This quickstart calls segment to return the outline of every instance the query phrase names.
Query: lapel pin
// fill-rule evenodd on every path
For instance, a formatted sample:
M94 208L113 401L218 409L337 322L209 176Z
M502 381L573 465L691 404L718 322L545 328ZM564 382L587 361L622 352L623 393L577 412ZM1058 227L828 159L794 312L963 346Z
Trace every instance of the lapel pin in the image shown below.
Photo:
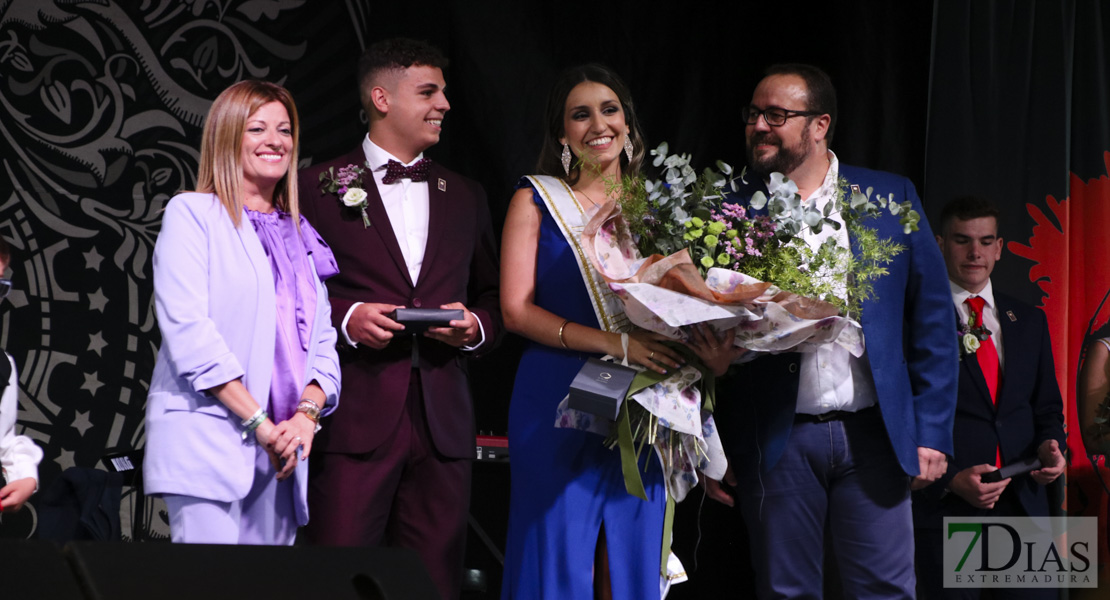
M1006 313L1011 322L1015 322L1018 320L1012 310L1007 310Z
M439 178L438 181L438 190L442 192L446 192L446 182L443 178Z
M859 185L857 184L851 184L850 187L852 192L856 194L860 194L862 193Z

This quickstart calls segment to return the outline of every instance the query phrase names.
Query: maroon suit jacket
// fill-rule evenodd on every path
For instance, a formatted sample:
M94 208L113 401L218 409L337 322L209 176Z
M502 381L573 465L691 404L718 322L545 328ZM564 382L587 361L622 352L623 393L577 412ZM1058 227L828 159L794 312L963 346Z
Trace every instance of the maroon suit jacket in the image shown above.
M415 287L411 282L405 262L371 174L364 175L371 227L365 228L358 210L345 207L335 195L322 192L318 176L329 168L366 163L361 146L351 153L299 172L299 202L304 215L333 250L341 273L327 281L335 326L338 330L351 305L357 302L377 302L414 307L435 308L451 302L462 302L481 322L486 340L475 352L467 352L421 335L419 342L419 364L425 412L434 445L441 454L454 458L473 457L475 445L474 414L466 367L467 355L488 352L497 342L503 329L499 305L499 258L485 193L480 185L433 162L429 171L429 232L422 269ZM314 450L341 453L366 453L378 447L396 427L404 408L412 367L411 336L396 336L384 350L348 346L340 332L340 358L342 370L341 408L323 421L324 426L314 443Z

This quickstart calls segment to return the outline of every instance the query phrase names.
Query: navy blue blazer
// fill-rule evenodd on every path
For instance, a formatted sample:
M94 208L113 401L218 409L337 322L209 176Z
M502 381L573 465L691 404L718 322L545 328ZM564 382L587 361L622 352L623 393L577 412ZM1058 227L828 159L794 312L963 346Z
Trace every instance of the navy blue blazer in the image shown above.
M886 429L899 463L908 476L919 475L918 447L933 448L951 456L953 450L952 429L955 409L958 360L954 317L946 269L934 236L924 218L919 222L920 230L906 235L897 217L885 212L862 223L876 230L879 238L890 238L905 247L888 267L890 272L875 283L873 298L863 303L860 318L879 404ZM715 414L725 446L731 458L758 451L763 471L769 471L782 455L791 432L798 393L800 355L794 352L760 357L736 369L735 375L724 382ZM913 184L902 176L840 164L840 175L863 190L873 187L872 196L893 194L895 203L909 200L916 212L925 215ZM756 189L766 190L762 181L754 181L738 194L738 202L746 204Z
M995 292L1003 346L1004 366L997 407L992 403L982 371L975 356L964 357L959 366L959 390L954 432L955 449L944 477L925 489L914 493L915 522L918 526L941 527L943 516L971 516L987 512L976 509L954 494L942 494L950 481L958 471L980 464L994 464L996 448L1000 449L1003 465L1034 456L1040 444L1049 439L1056 439L1062 451L1066 448L1062 399L1055 374L1051 343L1046 317L1040 309L1006 295ZM1019 476L1012 479L1008 487L1016 491L1023 507L1029 516L1049 516L1049 504L1045 486L1038 485L1030 476Z

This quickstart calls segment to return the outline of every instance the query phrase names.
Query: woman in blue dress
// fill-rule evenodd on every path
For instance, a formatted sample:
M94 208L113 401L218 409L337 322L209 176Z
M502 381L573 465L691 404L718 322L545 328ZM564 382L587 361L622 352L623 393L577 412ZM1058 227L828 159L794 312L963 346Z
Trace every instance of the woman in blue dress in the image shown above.
M608 354L663 373L680 365L680 355L660 342L666 338L642 331L633 332L621 306L582 252L578 234L597 208L615 196L621 176L638 172L646 150L627 87L611 70L599 65L586 65L565 71L549 94L544 143L536 169L541 175L523 178L511 201L503 232L501 301L506 327L530 340L519 365L510 410L511 502L502 599L625 598L639 600L660 597L662 536L666 496L658 458L646 451L647 471L642 473L647 501L625 491L619 453L606 447L600 435L573 428L555 427L556 411L576 373L588 357Z

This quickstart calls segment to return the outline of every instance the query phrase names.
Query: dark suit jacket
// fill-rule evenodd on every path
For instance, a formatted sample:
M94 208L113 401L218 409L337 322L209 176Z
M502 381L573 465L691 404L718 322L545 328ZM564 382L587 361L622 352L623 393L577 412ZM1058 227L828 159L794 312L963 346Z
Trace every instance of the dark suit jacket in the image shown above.
M965 356L959 364L959 390L954 435L955 449L944 478L913 495L915 522L919 527L941 527L943 516L970 516L989 513L974 508L956 495L942 493L954 475L961 470L980 464L995 464L996 448L1000 448L1003 465L1034 456L1043 440L1056 439L1063 451L1065 444L1062 401L1056 377L1046 317L1041 310L996 291L994 295L998 307L1005 362L997 409L992 403L982 371L974 354ZM1008 488L1014 490L1029 516L1049 516L1049 507L1046 489L1027 476L1017 476L1010 481Z
M876 230L879 238L890 238L906 247L888 267L889 273L874 283L874 297L863 303L860 320L882 416L894 451L904 471L911 476L919 474L918 446L952 453L952 426L956 397L957 351L954 319L946 271L940 251L926 221L922 218L919 231L905 235L897 217L885 211L881 216L865 220L863 224ZM781 457L791 433L798 394L800 357L796 352L757 358L740 368L717 403L718 424L730 458L758 451L763 471L769 471ZM863 189L873 188L872 196L893 194L893 202L911 201L918 214L924 212L911 182L902 176L840 164L840 175ZM746 204L756 189L766 190L762 182L757 180L740 192L739 201Z
M474 456L475 426L466 365L467 355L488 352L497 342L502 330L499 303L499 258L485 194L480 185L433 162L429 171L429 232L422 270L414 286L379 194L370 174L364 175L371 226L365 229L359 211L344 206L335 195L322 192L318 176L329 168L364 164L366 160L361 146L349 154L299 172L299 199L302 212L333 250L341 273L328 281L335 327L339 328L350 307L356 302L387 303L412 307L436 308L451 302L462 302L481 322L486 340L473 354L421 336L419 343L419 368L429 429L436 449L446 457L463 458ZM362 345L352 349L339 334L343 384L340 397L343 409L326 418L314 447L325 452L366 453L379 446L397 424L403 409L412 370L411 337L394 338L386 348L378 351Z

